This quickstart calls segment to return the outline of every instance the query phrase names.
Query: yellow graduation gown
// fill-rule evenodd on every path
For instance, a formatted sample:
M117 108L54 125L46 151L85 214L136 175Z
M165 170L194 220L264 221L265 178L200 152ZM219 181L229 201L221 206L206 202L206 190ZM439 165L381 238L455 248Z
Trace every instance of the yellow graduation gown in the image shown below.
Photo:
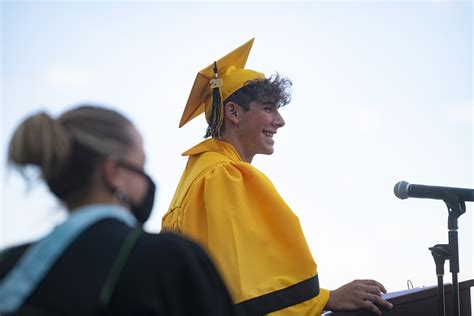
M177 188L169 209L162 221L162 229L178 231L197 241L207 249L221 273L235 302L239 305L254 303L267 306L289 298L284 308L270 314L275 316L286 315L320 315L329 297L329 291L321 288L318 294L309 290L317 279L317 268L306 242L298 218L283 200L267 177L249 163L243 162L235 149L231 144L213 139L208 139L182 154L189 157L188 163ZM298 303L292 301L293 296Z

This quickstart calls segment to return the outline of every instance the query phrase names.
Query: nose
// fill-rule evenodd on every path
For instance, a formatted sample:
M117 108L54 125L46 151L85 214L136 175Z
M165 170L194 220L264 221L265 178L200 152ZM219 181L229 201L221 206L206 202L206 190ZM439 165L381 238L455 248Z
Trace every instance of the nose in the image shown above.
M281 115L279 111L276 111L276 113L273 124L278 128L280 128L284 126L285 125L285 121Z

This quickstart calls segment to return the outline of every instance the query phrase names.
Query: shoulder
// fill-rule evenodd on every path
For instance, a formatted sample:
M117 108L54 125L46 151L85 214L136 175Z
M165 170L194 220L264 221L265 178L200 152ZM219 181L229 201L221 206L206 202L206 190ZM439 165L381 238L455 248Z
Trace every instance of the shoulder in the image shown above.
M270 183L270 181L266 175L258 169L249 163L243 162L227 161L229 162L222 162L214 165L206 169L201 175L201 179L206 181L213 180L222 180L228 183L242 183L240 182L248 183L252 183L256 185L266 183Z
M157 256L156 259L160 260L164 258L179 258L188 257L190 254L195 255L203 255L203 250L199 245L192 241L176 233L171 232L152 233L143 233L138 242L137 243L137 249L140 255L151 256Z
M144 232L140 237L130 257L125 265L112 300L117 310L124 311L124 303L129 302L138 302L152 308L157 314L170 315L188 315L192 314L207 315L230 315L233 306L225 287L212 263L200 246L180 235L171 232L151 233ZM224 308L227 313L220 313Z
M241 161L237 161L230 158L220 153L216 152L206 152L199 155L191 157L188 164L188 168L198 172L201 176L205 175L214 174L222 174L224 175L229 173L252 174L264 174L249 163Z
M124 271L125 275L132 276L133 282L141 282L145 284L152 284L158 280L162 280L162 285L171 284L177 277L183 279L194 279L193 274L202 274L204 270L208 270L212 264L206 253L200 246L180 235L169 232L163 232L158 234L146 233L142 234L136 244L128 259Z

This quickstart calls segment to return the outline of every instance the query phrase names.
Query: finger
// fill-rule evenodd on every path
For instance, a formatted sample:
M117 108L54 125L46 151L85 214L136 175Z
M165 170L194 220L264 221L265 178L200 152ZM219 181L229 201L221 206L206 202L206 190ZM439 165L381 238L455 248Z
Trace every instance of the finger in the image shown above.
M370 294L368 295L371 295L370 301L371 301L375 304L379 306L384 307L388 309L389 309L393 308L393 304L376 295Z
M385 287L380 283L374 280L362 280L364 284L374 286L376 286L379 290L380 291L384 293L387 293L387 291Z
M376 281L374 282L376 282L378 286L381 290L383 293L387 293L387 291L385 287L380 283Z
M382 293L380 288L376 286L366 286L365 289L366 292L369 293L374 294L380 296L381 296Z
M361 305L360 307L364 309L369 310L378 315L381 315L382 313L380 309L374 304L370 301L366 300L367 301L362 301Z

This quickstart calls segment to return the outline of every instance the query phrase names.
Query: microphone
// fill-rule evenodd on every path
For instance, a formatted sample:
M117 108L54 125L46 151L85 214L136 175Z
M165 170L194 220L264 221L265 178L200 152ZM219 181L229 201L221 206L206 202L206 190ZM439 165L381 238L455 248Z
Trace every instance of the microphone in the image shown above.
M474 202L474 189L460 188L449 187L433 186L415 184L411 184L405 181L399 181L394 187L394 195L400 199L405 199L410 197L415 198L419 198L434 199L443 200L455 197L462 201L467 201Z

